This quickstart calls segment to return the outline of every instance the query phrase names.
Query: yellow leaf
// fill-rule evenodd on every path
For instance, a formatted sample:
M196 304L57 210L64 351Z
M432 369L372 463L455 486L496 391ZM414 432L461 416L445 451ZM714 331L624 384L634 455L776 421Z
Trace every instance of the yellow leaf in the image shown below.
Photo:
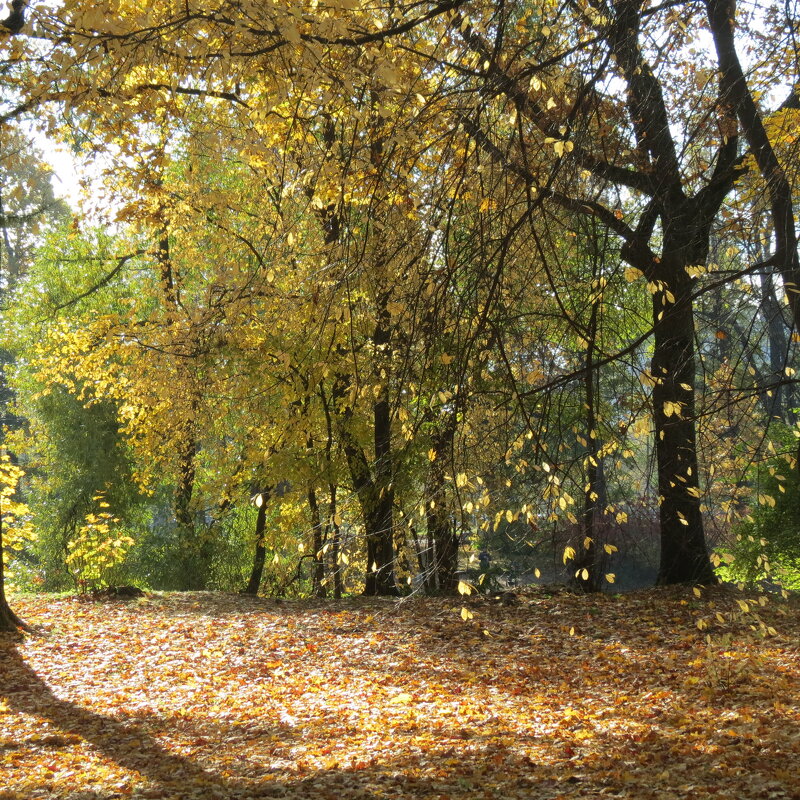
M615 574L613 573L607 573L606 575L605 573L605 578L608 582L613 584L615 581Z
M627 281L632 282L640 278L644 277L644 273L636 268L634 267L627 267L624 271L624 276Z
M389 704L408 704L413 701L413 696L408 693L401 693L396 695L389 699Z
M576 551L571 546L567 546L564 550L563 557L563 563L566 564L570 560L574 559L576 555Z
M463 595L470 595L474 589L469 584L463 581L459 581L458 586L458 592Z
M460 617L461 616L462 620L467 621L473 619L473 613L468 609L462 606Z

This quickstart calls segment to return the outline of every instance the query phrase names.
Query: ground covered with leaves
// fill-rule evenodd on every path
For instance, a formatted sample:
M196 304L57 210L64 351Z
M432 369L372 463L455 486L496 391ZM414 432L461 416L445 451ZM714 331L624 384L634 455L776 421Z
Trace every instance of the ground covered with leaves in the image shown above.
M686 798L691 797L800 798L800 602L770 598L768 603L733 590L694 591L690 589L660 589L623 596L584 597L539 591L499 600L366 600L283 602L209 593L153 595L141 599L82 602L74 598L14 597L13 607L47 634L39 638L0 637L0 798L86 800L93 798L382 798L572 798L581 797ZM763 638L753 632L762 625L775 631ZM461 619L464 604L473 618Z

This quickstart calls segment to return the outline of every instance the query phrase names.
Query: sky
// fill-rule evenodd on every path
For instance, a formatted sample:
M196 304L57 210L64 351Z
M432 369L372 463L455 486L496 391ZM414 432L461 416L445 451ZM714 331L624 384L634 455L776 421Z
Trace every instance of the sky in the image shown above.
M67 148L63 145L55 143L43 134L32 130L31 136L42 153L46 162L53 168L53 187L55 195L67 201L72 208L78 209L83 191L80 184L81 175L76 161Z

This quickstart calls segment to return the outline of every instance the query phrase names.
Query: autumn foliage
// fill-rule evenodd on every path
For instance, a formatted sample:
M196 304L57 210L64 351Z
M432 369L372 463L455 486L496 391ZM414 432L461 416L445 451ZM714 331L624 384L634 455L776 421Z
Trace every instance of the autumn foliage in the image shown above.
M697 590L672 588L622 596L532 592L501 601L468 598L472 620L461 622L458 605L449 600L367 600L282 602L219 594L153 595L139 600L95 602L45 596L15 598L15 607L47 633L40 638L0 639L0 796L3 800L117 798L458 798L685 798L689 797L796 798L800 756L800 662L797 600L744 594L733 589Z

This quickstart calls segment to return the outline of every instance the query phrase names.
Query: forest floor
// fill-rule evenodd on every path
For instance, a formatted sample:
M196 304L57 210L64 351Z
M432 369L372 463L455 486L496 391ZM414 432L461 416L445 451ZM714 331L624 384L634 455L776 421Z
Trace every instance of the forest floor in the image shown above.
M91 602L52 596L12 596L12 608L46 633L41 638L0 636L0 796L3 800L131 798L281 798L347 800L355 798L474 798L546 800L583 797L668 798L800 798L800 600L772 597L762 608L757 597L731 589L671 589L598 597L531 591L509 605L484 599L412 600L275 601L212 593L155 594L139 600ZM752 631L762 625L775 630L764 638ZM462 605L474 616L464 622Z

